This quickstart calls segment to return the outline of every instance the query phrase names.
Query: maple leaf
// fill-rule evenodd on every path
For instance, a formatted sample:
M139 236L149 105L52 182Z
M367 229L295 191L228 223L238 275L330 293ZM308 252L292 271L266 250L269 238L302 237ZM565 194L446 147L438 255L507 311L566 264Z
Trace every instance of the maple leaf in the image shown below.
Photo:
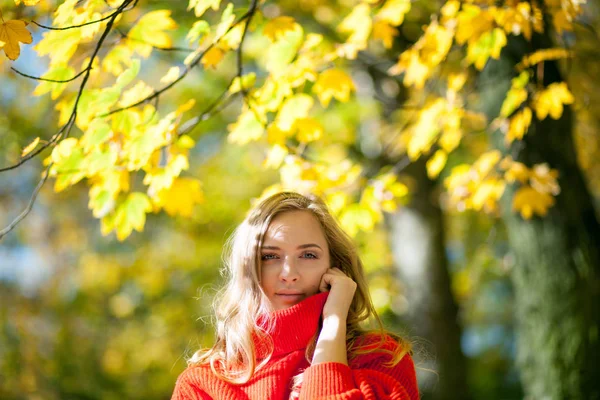
M355 88L353 81L344 71L335 68L323 71L320 75L312 90L316 93L321 103L325 107L327 107L332 97L333 97L342 102L348 102L350 94Z
M122 241L130 235L133 230L140 232L142 231L146 220L146 213L152 211L152 205L147 195L143 193L136 192L134 193L130 193L125 201L119 205L114 214L112 228L116 229L117 237L118 241ZM106 232L106 229L103 225L103 234L107 234L111 229Z
M146 58L150 55L153 46L161 48L167 48L172 46L172 38L164 31L176 29L178 24L170 17L171 10L155 10L149 12L142 16L133 28L129 31L128 36L127 44L131 49L136 51L142 56Z
M509 125L508 131L506 137L506 142L510 143L516 139L521 140L526 132L531 122L532 114L530 107L525 107L523 110L515 114L511 119Z
M507 182L512 183L518 181L521 183L525 183L529 179L530 173L529 169L522 163L513 161L509 158L502 161L501 166L502 168L506 169L504 176Z
M353 8L352 12L338 25L337 30L340 32L350 33L350 37L347 39L347 43L355 44L361 49L366 48L368 38L370 34L372 26L372 19L370 13L371 8L368 4L362 3Z
M287 147L279 144L275 144L270 149L267 156L263 162L263 168L273 168L275 169L279 167L285 158L289 153Z
M38 4L40 0L22 0L23 4L27 6L34 6ZM15 0L15 4L18 5L22 4L21 3L21 0Z
M297 136L298 140L305 143L318 140L322 137L324 130L323 126L319 122L313 118L300 118L296 120L294 124L294 128L298 131Z
M574 101L574 97L568 88L565 82L561 82L559 83L552 83L544 90L536 94L534 101L534 107L536 111L537 118L541 120L545 119L549 113L551 118L557 120L562 116L563 110L563 104L572 104Z
M532 187L538 191L544 193L549 193L555 195L560 194L560 187L557 180L559 174L558 170L549 168L549 166L545 163L540 164L533 165L532 172L530 178L530 182Z
M208 8L212 8L214 11L218 10L221 2L221 0L190 0L187 10L191 10L193 8L196 17L201 17L205 13Z
M211 68L216 69L217 64L219 64L223 58L225 54L223 50L216 46L211 47L204 55L201 62L205 68Z
M258 140L263 134L265 130L263 125L257 118L256 114L251 110L247 110L240 114L236 123L228 125L228 129L230 132L228 136L228 142L242 145L254 140Z
M27 44L32 43L32 34L25 28L27 24L26 22L19 20L10 20L0 24L0 41L4 43L0 48L4 51L7 57L11 60L16 60L20 54L20 47L19 42Z
M400 55L398 63L391 67L387 72L392 75L397 75L405 72L404 80L403 81L404 85L408 87L413 85L417 88L423 88L425 82L430 73L430 68L420 59L418 51L415 48L404 51Z
M288 31L295 31L297 23L295 22L294 18L287 16L280 16L268 21L263 30L263 34L269 38L273 42L274 42L284 35Z
M304 93L300 93L287 99L283 104L277 115L275 123L276 127L283 131L291 131L296 120L300 118L304 118L308 116L309 112L315 102L312 97Z
M398 30L391 25L385 21L377 21L373 26L373 30L372 35L373 39L378 40L376 39L382 40L384 47L388 49L392 47L394 37L398 35Z
M398 26L403 23L405 14L410 10L411 6L411 0L388 0L378 13L377 18L383 21L385 21L394 26Z
M192 178L180 178L175 179L171 187L160 192L158 196L158 200L155 203L163 208L168 215L172 216L179 215L183 217L192 217L194 206L204 200L200 181Z
M499 59L501 50L507 43L506 35L503 30L496 28L491 31L484 32L480 37L478 41L471 43L469 43L467 51L467 61L474 64L477 69L482 70L490 56L495 59Z
M542 193L529 186L522 186L515 194L512 205L513 211L519 211L524 219L530 219L535 214L542 216L546 216L548 209L556 202L553 196L547 193Z

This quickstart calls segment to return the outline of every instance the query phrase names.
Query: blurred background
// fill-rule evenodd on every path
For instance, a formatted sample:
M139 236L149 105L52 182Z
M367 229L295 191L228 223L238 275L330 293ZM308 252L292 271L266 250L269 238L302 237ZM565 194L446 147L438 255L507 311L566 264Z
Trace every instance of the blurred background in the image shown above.
M202 181L203 202L195 207L190 218L149 213L143 232L134 232L126 241L118 241L113 232L105 237L88 207L88 193L84 183L55 194L51 182L43 187L30 214L0 242L0 398L8 400L34 399L168 399L187 358L198 348L212 345L211 299L223 282L220 274L222 245L252 204L267 187L280 181L279 172L262 166L267 151L263 143L228 144L226 127L235 121L242 102L237 102L198 126L191 135L197 144L189 153L190 169L185 173ZM400 175L413 190L410 200L367 233L360 229L354 237L367 270L373 300L388 329L407 336L414 344L417 373L424 399L521 399L525 397L520 373L516 366L515 293L511 273L518 267L505 217L468 210L461 212L450 206L442 186L446 171L437 179L427 179L423 159L403 168ZM576 99L573 109L573 135L578 164L596 211L600 205L600 126L598 32L600 25L597 3L585 5L584 27L575 29L568 44L578 55L560 68ZM14 63L4 59L0 64L0 166L14 164L25 146L56 124L57 113L49 96L31 96L38 83L11 72L11 66L40 76L48 67L30 46L21 46L22 55ZM330 157L360 156L367 168L383 164L380 138L370 134L390 113L401 86L391 79L382 79L372 64L352 71L357 87L356 99L337 106L335 115L328 120L336 140L346 141L350 150ZM0 172L0 228L7 226L26 206L44 168L39 157L13 170ZM213 99L216 88L225 87L234 67L214 70L198 70L161 101L162 105L181 104L181 99L194 98L201 105ZM299 20L314 14L323 25L334 24L336 12L353 4L304 0L295 5L285 2L268 4L266 14L292 14ZM402 27L402 40L414 42L439 6L436 2L415 2ZM176 52L156 51L143 65L141 74L146 82L156 82L169 65L183 57ZM456 166L487 145L489 138L484 134L472 136L451 162ZM0 0L3 13L23 17L34 11L16 7L12 1ZM183 6L172 14L181 27L189 27L195 19ZM142 2L133 19L147 9L169 7L168 1ZM36 10L38 20L49 24L53 3ZM249 58L261 51L259 43L247 42ZM475 101L485 102L490 93L478 86ZM536 246L525 235L521 246ZM33 30L35 43L41 39L41 30ZM379 84L385 97L372 94ZM173 34L183 42L184 29ZM561 180L563 190L571 183Z

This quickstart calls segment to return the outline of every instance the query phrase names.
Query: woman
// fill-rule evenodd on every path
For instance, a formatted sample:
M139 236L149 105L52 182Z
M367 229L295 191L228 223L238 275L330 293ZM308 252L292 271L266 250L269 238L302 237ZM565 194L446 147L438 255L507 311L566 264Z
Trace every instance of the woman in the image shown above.
M228 255L226 262L228 281L215 302L217 340L212 348L198 351L188 362L190 366L178 377L172 400L195 399L318 399L339 400L378 399L418 400L419 397L409 343L384 331L370 299L361 262L352 241L337 224L322 201L317 197L284 192L271 196L256 206L236 230L228 242ZM369 318L378 324L379 330L367 331L358 325Z

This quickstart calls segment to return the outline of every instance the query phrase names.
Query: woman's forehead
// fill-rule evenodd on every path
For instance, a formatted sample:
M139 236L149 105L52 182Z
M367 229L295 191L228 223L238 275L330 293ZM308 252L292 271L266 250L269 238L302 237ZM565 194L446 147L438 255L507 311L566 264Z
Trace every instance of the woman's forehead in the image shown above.
M277 215L270 223L265 236L265 242L268 240L285 242L290 241L297 241L306 240L319 244L325 242L325 239L321 225L317 218L310 211L293 211Z

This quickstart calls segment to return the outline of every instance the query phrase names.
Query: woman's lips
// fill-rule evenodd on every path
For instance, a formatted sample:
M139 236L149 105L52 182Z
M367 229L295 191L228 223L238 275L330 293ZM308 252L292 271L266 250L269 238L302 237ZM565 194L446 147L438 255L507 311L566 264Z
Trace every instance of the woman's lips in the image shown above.
M297 302L303 299L304 295L302 294L281 294L277 293L276 296L284 302L288 303L292 303Z

